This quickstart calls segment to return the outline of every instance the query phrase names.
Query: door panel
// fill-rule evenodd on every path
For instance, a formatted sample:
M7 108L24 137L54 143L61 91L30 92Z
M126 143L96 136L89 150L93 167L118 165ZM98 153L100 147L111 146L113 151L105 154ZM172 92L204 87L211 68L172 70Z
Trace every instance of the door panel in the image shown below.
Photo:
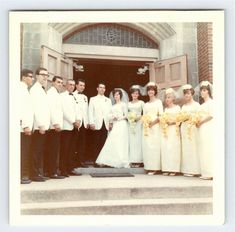
M173 87L171 88L176 88L187 83L187 59L186 55L182 55L184 56L175 57L170 59L162 60L158 62L150 64L149 68L150 76L150 81L155 81L161 89L163 89Z
M63 78L64 84L65 85L67 79L73 79L73 60L66 57L62 54L45 46L42 46L41 49L41 67L43 67L47 69L49 74L48 81L48 88L50 87L52 79L55 75L60 76Z

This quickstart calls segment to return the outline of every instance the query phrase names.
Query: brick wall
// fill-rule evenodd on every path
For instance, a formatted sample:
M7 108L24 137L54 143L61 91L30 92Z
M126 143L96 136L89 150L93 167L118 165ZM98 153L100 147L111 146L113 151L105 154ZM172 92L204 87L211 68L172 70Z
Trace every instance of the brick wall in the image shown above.
M213 80L213 63L212 34L213 33L212 28L212 23L197 23L197 30L198 50L198 68L199 82L206 80L210 81L212 84Z

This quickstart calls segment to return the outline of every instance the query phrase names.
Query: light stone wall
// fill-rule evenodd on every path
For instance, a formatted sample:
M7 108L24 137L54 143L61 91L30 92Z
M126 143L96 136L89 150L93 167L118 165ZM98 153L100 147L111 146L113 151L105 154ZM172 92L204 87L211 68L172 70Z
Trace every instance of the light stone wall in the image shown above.
M197 27L196 23L169 23L172 28L176 33L174 35L160 41L159 50L153 51L148 51L137 48L124 48L125 51L123 52L118 48L112 47L110 48L103 46L101 50L94 49L93 48L91 52L98 55L102 54L103 56L106 51L109 54L114 52L117 56L123 57L123 55L133 57L144 57L152 59L157 58L160 60L173 58L179 56L186 54L188 62L188 82L195 86L197 85L198 81L197 52ZM62 35L54 28L46 23L29 23L23 24L22 57L22 68L28 68L34 71L40 66L41 52L41 46L44 45L60 53L66 52L67 46L62 44ZM79 46L83 54L89 51L89 46L84 50L82 46ZM70 51L72 54L76 50Z
M41 46L44 45L56 51L61 53L62 51L62 38L61 34L57 32L54 28L50 27L47 23L24 23L23 25L23 29L22 36L23 34L22 45L22 68L26 68L30 69L34 71L40 66L41 52Z
M161 60L166 59L168 59L186 54L187 55L188 67L188 82L194 86L198 85L198 67L197 62L198 64L197 55L197 27L196 23L170 23L171 27L175 30L176 34L160 42L160 58Z

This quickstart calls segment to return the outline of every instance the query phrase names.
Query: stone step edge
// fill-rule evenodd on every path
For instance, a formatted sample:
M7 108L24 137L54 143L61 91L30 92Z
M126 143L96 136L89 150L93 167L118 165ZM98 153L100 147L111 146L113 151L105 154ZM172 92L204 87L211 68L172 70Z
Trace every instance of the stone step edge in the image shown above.
M204 185L197 186L197 185L186 186L182 186L176 185L178 186L171 185L173 186L155 186L151 187L141 186L135 186L125 187L127 186L121 187L114 187L112 186L108 187L104 187L100 188L94 187L84 188L86 187L78 188L69 188L57 189L59 188L51 189L41 189L43 188L37 189L33 189L35 190L29 189L25 189L21 190L21 193L27 193L44 192L59 191L57 192L66 191L82 191L93 190L97 191L98 190L103 191L107 190L111 191L126 190L136 190L136 189L145 191L146 190L159 190L157 189L164 190L175 189L179 190L190 189L200 189L204 188L208 189L213 190L213 188L212 186Z
M146 205L166 205L175 204L173 205L182 204L196 204L211 203L212 205L213 199L211 198L179 198L171 199L173 198L165 199L167 198L163 199L145 199L113 200L105 200L83 201L79 201L53 202L31 203L26 203L21 205L21 210L38 209L46 209L67 208L75 208L79 207L79 208L83 207L87 208L88 207L98 207L107 206L111 207L116 206L125 206Z

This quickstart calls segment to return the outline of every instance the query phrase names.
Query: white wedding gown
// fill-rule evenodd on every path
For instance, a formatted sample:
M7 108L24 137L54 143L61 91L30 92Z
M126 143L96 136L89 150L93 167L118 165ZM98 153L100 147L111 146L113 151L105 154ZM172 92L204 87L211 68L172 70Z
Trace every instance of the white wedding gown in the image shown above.
M128 124L126 119L127 115L127 107L126 103L122 102L119 103L115 104L114 104L111 109L110 118L110 122L115 116L118 120L113 120L113 127L111 131L109 133L105 143L96 161L97 164L103 165L107 165L113 167L119 168L124 167L126 168L129 167L129 143L128 128Z
M214 135L213 126L213 119L201 125L199 129L199 155L200 159L201 175L204 177L213 177L213 133ZM202 120L203 119L209 116L213 116L213 101L214 100L210 99L209 100L202 104L199 109L200 112L203 116Z

